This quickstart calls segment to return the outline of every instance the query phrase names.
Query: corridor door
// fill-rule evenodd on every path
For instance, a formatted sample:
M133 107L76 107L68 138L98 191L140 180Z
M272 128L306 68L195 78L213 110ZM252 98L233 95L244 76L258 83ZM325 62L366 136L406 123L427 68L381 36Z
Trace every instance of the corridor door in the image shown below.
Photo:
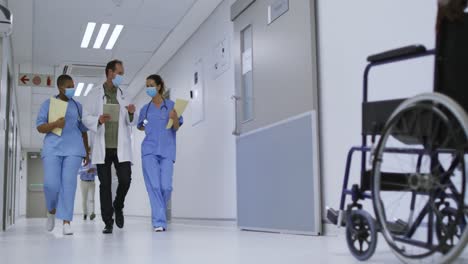
M243 229L247 229L307 234L321 234L321 220L318 119L318 100L315 28L315 1L307 0L288 1L280 0L238 0L231 6L231 17L234 23L234 47L236 91L234 96L236 111L236 121L233 134L237 137L236 145L238 214L238 224Z

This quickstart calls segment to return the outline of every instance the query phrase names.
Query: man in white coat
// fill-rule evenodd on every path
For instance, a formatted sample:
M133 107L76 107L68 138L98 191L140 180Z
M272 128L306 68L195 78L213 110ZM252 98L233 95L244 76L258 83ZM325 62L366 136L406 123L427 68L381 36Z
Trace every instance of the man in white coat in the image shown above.
M90 129L93 139L92 151L93 163L97 165L97 171L100 182L100 198L102 219L105 225L103 232L105 234L112 234L114 221L113 216L115 212L115 223L119 228L123 228L124 224L124 217L123 212L125 197L129 189L131 181L132 152L132 127L135 126L138 119L135 112L135 105L130 103L127 93L120 86L122 82L124 71L123 63L118 60L113 60L108 63L106 67L106 81L102 86L95 89L88 95L89 100L87 106L84 110L83 123ZM118 104L120 109L118 120L113 120L109 114L103 114L104 104ZM114 164L119 182L114 202L112 200L112 180L111 167Z

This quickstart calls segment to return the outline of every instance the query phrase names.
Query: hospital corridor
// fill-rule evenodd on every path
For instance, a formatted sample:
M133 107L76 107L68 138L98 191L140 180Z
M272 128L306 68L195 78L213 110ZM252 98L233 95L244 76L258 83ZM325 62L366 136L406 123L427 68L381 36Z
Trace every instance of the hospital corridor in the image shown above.
M147 263L174 264L468 263L468 0L151 0L0 0L0 264L56 264Z

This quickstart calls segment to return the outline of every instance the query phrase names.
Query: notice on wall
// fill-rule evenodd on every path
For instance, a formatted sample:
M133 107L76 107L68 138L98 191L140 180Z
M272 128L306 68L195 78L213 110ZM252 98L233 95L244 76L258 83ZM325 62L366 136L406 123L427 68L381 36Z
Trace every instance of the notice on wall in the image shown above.
M252 49L248 49L242 53L242 74L244 75L252 71L253 67L253 58Z
M288 12L289 8L289 0L276 0L274 3L268 6L268 23L269 25L275 21L277 19L287 12Z
M204 73L203 68L204 64L202 59L200 59L195 63L194 67L192 80L191 97L191 102L190 107L191 105L192 119L192 126L195 126L200 123L204 120Z
M18 86L39 87L47 87L51 88L55 87L55 77L52 75L41 74L23 73L19 73L18 78Z

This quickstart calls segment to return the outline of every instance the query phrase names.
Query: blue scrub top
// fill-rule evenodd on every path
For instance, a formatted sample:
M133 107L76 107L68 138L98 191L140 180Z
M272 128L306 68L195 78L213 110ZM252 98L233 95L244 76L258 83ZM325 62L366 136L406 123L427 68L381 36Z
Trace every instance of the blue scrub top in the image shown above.
M175 103L173 101L166 99L164 104L163 102L159 109L154 103L150 102L141 108L139 118L138 124L142 124L146 117L148 122L145 126L145 133L146 135L142 143L142 156L149 155L155 155L164 158L168 158L175 162L176 158L176 132L173 128L165 129L169 120L169 114L174 108ZM180 125L183 125L183 118L181 115L179 118Z
M81 104L72 99L69 100L65 116L65 125L60 136L57 135L51 132L47 133L44 139L42 153L42 157L51 156L75 156L86 157L86 152L82 137L82 132L86 132L88 130L79 119L83 112ZM48 116L49 111L50 99L48 99L42 104L37 117L36 123L36 127L44 124L49 123ZM56 120L51 120L52 122Z

